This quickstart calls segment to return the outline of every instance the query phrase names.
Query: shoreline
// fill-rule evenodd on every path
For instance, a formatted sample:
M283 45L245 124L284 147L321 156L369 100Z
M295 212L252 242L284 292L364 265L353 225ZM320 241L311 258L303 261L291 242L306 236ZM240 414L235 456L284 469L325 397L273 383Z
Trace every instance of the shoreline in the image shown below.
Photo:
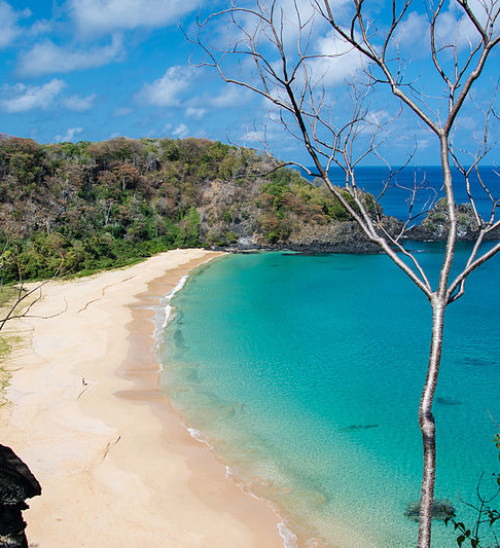
M9 326L8 332L22 331L28 339L13 351L6 364L13 373L6 396L12 404L2 410L0 425L2 443L9 445L28 465L42 485L42 496L29 500L30 509L25 512L28 539L32 546L43 548L71 546L174 547L283 547L278 516L269 504L246 493L226 476L226 468L205 445L192 438L179 415L159 389L159 367L154 356L154 308L188 271L221 254L200 250L176 250L152 258L128 268L67 282L52 282L44 287L43 298L32 310L29 318L24 318Z

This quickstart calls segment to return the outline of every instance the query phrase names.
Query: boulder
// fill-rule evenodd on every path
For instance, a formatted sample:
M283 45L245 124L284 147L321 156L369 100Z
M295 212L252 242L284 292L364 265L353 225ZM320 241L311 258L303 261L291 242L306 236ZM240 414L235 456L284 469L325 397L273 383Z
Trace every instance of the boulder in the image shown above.
M25 532L26 524L22 516L22 511L28 508L25 500L41 494L41 486L26 464L8 447L0 444L0 548L28 548Z

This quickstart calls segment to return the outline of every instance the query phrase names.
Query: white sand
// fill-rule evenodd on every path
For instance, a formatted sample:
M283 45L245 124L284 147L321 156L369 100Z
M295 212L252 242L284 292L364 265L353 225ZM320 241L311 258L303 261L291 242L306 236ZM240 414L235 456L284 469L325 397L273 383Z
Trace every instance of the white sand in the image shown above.
M260 548L284 546L277 529L277 517L267 503L251 498L225 477L225 469L204 445L192 439L158 388L158 368L151 353L153 327L151 305L158 301L153 298L167 293L189 269L217 254L200 250L178 250L159 255L135 266L69 282L52 282L43 287L43 298L31 311L29 317L11 323L9 330L22 334L24 342L11 355L7 365L13 372L7 396L12 403L1 410L0 427L1 443L8 445L28 464L42 486L42 496L27 501L31 507L25 514L30 545L42 548L86 547L135 548L177 547Z

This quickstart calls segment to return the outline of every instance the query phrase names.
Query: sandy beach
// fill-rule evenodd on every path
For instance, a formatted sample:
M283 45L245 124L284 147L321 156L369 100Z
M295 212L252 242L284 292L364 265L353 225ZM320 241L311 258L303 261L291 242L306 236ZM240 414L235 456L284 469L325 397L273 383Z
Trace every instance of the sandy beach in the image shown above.
M10 323L8 331L22 337L6 363L12 374L6 396L11 403L2 408L0 423L1 443L8 445L28 464L42 486L42 496L29 500L30 508L25 515L30 546L42 548L86 547L132 548L173 547L283 547L277 526L278 518L269 505L246 494L225 475L225 466L217 461L207 446L193 439L159 388L159 369L152 352L154 324L152 308L160 297L171 291L187 271L219 254L200 250L177 250L156 256L138 265L67 282L52 282L43 287L43 298L33 307L28 317Z

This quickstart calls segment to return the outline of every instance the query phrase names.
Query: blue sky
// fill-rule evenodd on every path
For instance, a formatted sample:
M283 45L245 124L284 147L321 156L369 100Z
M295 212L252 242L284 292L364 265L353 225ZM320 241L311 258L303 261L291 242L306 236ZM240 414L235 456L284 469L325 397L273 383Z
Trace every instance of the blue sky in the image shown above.
M298 159L307 163L303 149L294 139L285 133L263 99L236 86L224 84L212 69L190 66L190 57L200 59L200 51L187 41L180 29L181 24L188 34L195 35L195 15L224 7L226 1L180 0L0 0L0 55L1 59L0 116L0 132L33 139L43 143L86 140L103 140L119 136L134 138L149 137L203 137L260 148L258 137L264 135L263 123L267 126L266 135L271 149L277 156L286 160ZM384 148L388 160L399 165L406 159L407 149L418 143L418 153L414 162L435 164L438 160L436 143L425 129L406 110L398 119L390 144ZM410 62L406 73L419 77L428 93L440 97L438 82L430 73L426 51L422 45L426 27L423 12L413 11L400 38L401 49ZM347 105L348 89L343 82L356 68L358 62L352 55L331 60L327 79L327 96L333 105L332 115L335 120L350 109ZM473 149L478 116L469 104L456 129L461 147ZM491 78L498 78L500 71L499 55L491 59L489 72L475 91L476 101L488 105L491 95ZM385 92L371 104L371 116L381 120L388 119L398 111L396 105ZM331 53L332 43L327 27L319 23L312 36L311 50L315 53ZM458 15L451 4L446 9L443 25L449 33L456 32ZM384 0L370 0L373 20L380 25L384 24ZM217 40L226 37L224 27L215 22L210 29ZM349 0L337 0L331 3L341 12ZM492 139L500 137L498 125L492 124ZM299 0L298 4L307 12L308 0ZM281 4L293 6L292 0L280 0ZM289 38L294 39L292 24ZM489 163L496 163L494 153Z

